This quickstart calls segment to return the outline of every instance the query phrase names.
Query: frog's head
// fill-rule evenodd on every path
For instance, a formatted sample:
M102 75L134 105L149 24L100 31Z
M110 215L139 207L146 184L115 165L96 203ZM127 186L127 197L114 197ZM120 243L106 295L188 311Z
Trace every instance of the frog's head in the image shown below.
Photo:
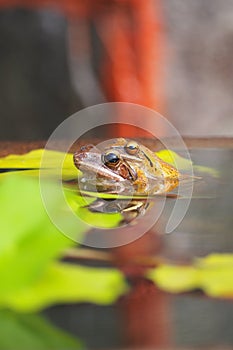
M136 169L142 161L141 159L133 155L134 151L138 146L137 142L130 141L128 142L124 139L118 139L113 143L109 143L104 145L104 147L98 148L92 145L88 145L83 147L77 152L75 152L74 157L74 163L77 168L84 174L84 176L88 174L88 179L92 175L99 179L101 178L106 180L115 181L122 181L126 180L135 181L137 178L137 173Z
M96 184L100 183L107 185L111 183L127 181L134 185L135 188L140 192L147 191L151 181L155 181L159 176L161 179L161 174L157 158L152 151L135 141L122 138L105 141L97 147L89 145L83 147L77 152L74 155L74 164L83 174L83 181L90 182L96 181Z

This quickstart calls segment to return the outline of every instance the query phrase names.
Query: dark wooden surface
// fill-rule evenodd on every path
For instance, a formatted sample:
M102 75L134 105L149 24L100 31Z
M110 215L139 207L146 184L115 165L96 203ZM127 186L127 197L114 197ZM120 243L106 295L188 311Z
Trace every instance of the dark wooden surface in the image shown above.
M10 141L0 141L0 156L5 156L9 154L22 154L34 149L42 148L46 145L46 141L39 140L37 141L22 141L18 142ZM184 141L187 147L190 148L233 148L233 138L225 138L221 137L209 138L198 138L184 137ZM152 149L158 149L162 148L161 143L153 140L147 139L143 139L140 141ZM101 141L101 140L97 138L90 140L83 140L77 143L77 147L83 144L92 142L91 143L95 144ZM72 150L75 150L76 146L72 146ZM60 147L62 150L62 145Z

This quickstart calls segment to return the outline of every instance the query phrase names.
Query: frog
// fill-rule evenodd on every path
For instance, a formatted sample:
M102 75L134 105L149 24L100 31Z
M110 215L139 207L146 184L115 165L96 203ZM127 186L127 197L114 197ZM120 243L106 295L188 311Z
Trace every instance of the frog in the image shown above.
M133 139L121 138L117 138L103 143L102 147L99 148L90 144L83 146L73 154L74 165L83 173L80 180L86 190L96 188L99 192L120 193L126 193L130 189L133 194L137 196L151 196L165 194L175 189L179 184L179 179L180 175L178 170L173 166L160 159L155 153L144 145Z

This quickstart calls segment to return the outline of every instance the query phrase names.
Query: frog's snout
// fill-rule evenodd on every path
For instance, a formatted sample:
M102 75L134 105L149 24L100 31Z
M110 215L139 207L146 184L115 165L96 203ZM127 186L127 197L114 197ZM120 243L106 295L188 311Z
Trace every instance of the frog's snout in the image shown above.
M80 167L83 163L84 159L88 157L88 153L94 146L91 144L87 144L89 145L82 146L79 151L75 152L73 156L73 160L76 167L79 169Z
M76 167L79 168L80 166L80 165L85 157L85 153L83 152L75 152L73 156L73 160Z

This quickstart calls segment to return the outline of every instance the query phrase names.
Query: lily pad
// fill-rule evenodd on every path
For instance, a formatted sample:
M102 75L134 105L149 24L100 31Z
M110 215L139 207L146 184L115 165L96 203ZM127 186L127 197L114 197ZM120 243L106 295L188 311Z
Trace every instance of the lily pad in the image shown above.
M151 270L147 273L147 277L153 281L163 290L170 292L177 293L191 291L198 288L203 290L207 295L215 297L222 297L233 298L233 254L212 254L202 258L194 260L193 265L191 266L163 265Z
M219 175L218 171L217 170L210 167L203 166L195 164L190 160L180 156L179 154L171 150L162 150L158 152L156 152L156 155L164 161L178 168L179 170L180 171L190 169L191 165L193 167L194 171L211 175L214 177L218 177Z
M79 170L74 166L73 159L73 155L69 153L60 152L52 150L37 149L22 155L11 155L1 158L0 159L0 169L5 169L15 171L22 176L27 175L39 177L39 168L41 171L41 175L48 178L55 177L61 178L61 173L63 179L68 180L68 179L77 178L78 174L80 174ZM41 168L41 163L43 157L43 168ZM6 176L6 173L2 173L1 176ZM24 170L27 172L20 171L18 170ZM62 164L62 170L60 165L60 164Z
M24 312L36 312L52 304L82 302L90 302L104 305L113 303L121 295L127 291L127 285L121 272L115 269L93 268L61 263L54 263L49 265L43 275L35 283L28 287L10 295L6 295L4 299L2 299L3 305L14 310Z
M0 213L1 228L0 237L0 279L1 283L0 294L0 307L13 309L23 312L35 311L56 303L81 302L85 301L104 304L110 303L117 299L126 289L126 285L123 275L115 269L102 270L61 263L58 259L64 256L66 249L76 244L62 234L49 219L42 202L38 180L9 174L0 184L0 204L2 209ZM60 204L57 194L57 184L49 182L44 184L48 187L54 206L54 211L60 213ZM81 236L90 227L83 223L76 230ZM64 211L63 220L67 221L67 227L72 224L69 220L70 216Z

